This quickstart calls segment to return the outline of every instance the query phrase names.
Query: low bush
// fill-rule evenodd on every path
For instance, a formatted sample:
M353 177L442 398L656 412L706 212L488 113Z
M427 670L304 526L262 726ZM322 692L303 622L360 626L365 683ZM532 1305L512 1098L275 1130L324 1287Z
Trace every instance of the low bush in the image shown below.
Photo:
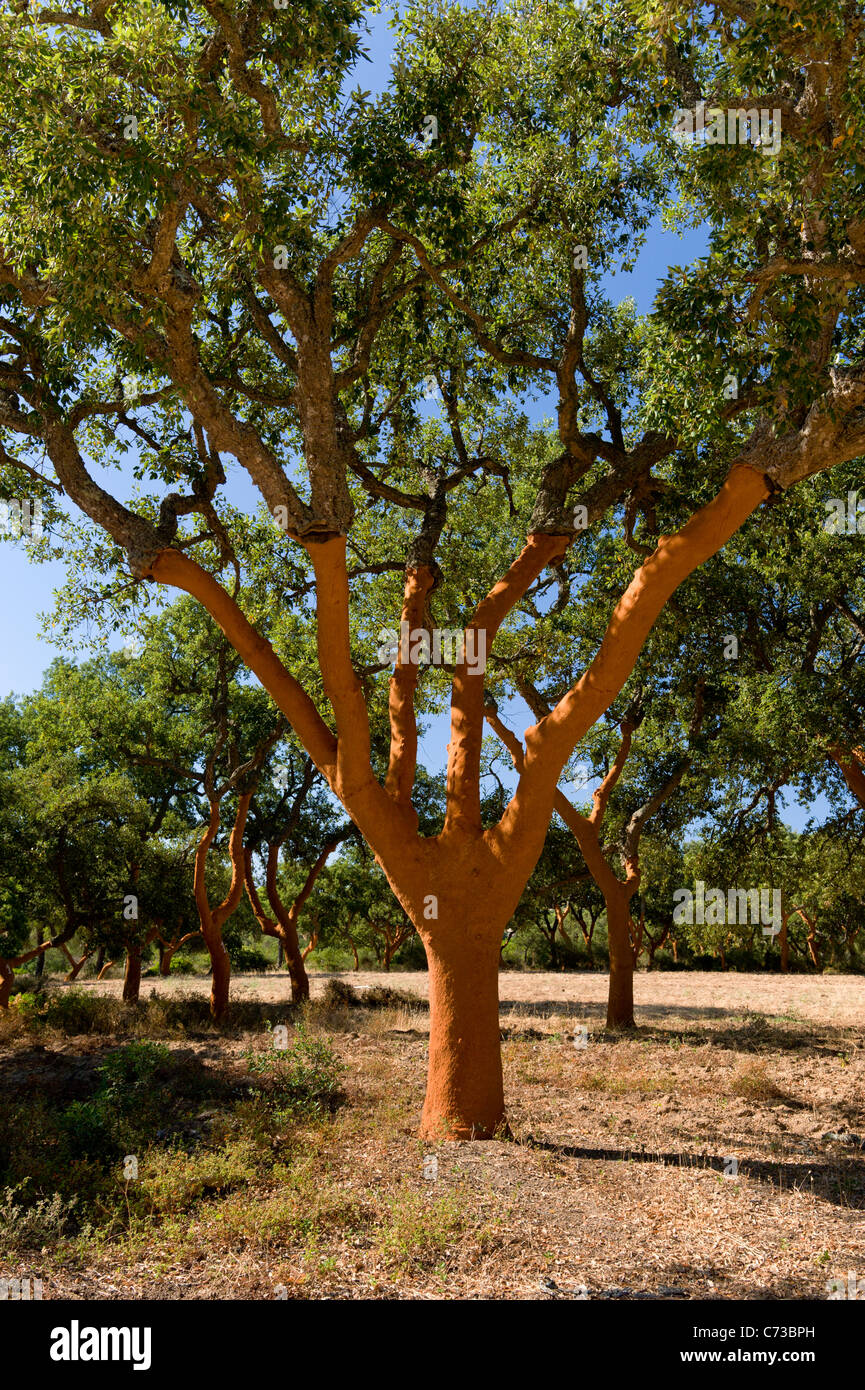
M263 1099L269 1108L278 1114L320 1114L334 1109L341 1095L340 1080L345 1067L333 1051L332 1040L311 1035L303 1018L298 1018L294 1037L286 1048L281 1049L275 1045L268 1051L247 1051L243 1054L251 1073L259 1083ZM268 1032L274 1032L268 1023Z

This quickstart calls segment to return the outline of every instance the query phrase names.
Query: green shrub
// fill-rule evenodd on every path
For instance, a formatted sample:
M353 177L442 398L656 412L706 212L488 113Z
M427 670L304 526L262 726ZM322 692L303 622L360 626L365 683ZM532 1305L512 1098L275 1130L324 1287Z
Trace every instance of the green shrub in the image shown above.
M132 1202L144 1212L167 1214L187 1211L200 1199L223 1195L249 1187L258 1175L258 1156L254 1145L245 1136L228 1142L220 1151L205 1149L191 1154L175 1150L151 1150L141 1171L139 1183L133 1185Z
M171 1066L171 1052L165 1045L147 1042L135 1042L108 1054L98 1069L100 1081L95 1095L86 1101L74 1101L66 1107L59 1123L71 1153L109 1159L149 1132L164 1110L166 1102L162 1089L153 1085L157 1074Z
M107 1055L99 1068L103 1080L102 1085L107 1098L120 1108L131 1108L139 1103L142 1091L149 1092L158 1072L171 1066L172 1056L170 1049L162 1044L144 1041L131 1043Z
M268 970L273 963L258 949L241 946L233 946L230 953L232 969L238 972L256 972Z
M169 967L169 974L187 976L197 974L197 968L194 960L187 957L174 956L171 961Z
M23 991L18 993L13 993L10 999L10 1008L15 1010L26 1024L37 1022L41 1019L44 1001L38 993Z
M52 989L44 992L17 996L18 1000L24 1000L23 1009L28 1024L38 1027L54 1027L68 1036L92 1033L106 1033L114 1030L118 1014L123 1010L128 1011L128 1007L111 998L73 989Z
M120 1144L114 1133L113 1117L104 1096L98 1096L86 1101L73 1101L65 1109L59 1121L60 1132L64 1137L70 1152L88 1157L107 1159L119 1152Z
M447 1253L449 1247L457 1241L472 1224L468 1205L459 1193L452 1191L435 1198L430 1194L407 1191L387 1198L388 1215L379 1235L379 1245L387 1264L406 1270L430 1268Z
M331 945L316 948L306 960L307 969L315 969L327 972L334 971L348 971L354 969L354 957L350 951L338 946ZM375 964L373 953L361 949L359 957L362 964Z
M257 1052L250 1050L243 1052L251 1074L262 1082L262 1094L269 1108L280 1114L317 1114L333 1109L340 1095L340 1078L345 1068L333 1051L331 1039L312 1037L302 1017L296 1024L294 1037L287 1048ZM268 1021L267 1032L272 1033L272 1026Z

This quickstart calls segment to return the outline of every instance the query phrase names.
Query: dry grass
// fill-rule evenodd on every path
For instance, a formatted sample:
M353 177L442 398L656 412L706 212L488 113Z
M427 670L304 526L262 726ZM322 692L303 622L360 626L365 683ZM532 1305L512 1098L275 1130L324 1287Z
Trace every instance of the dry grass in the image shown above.
M503 1049L512 1138L501 1142L422 1146L414 1136L425 1080L428 1015L422 999L410 999L410 976L388 981L409 997L379 996L373 1009L323 995L327 980L317 981L308 1024L314 1036L329 1035L343 1065L344 1102L332 1113L265 1124L253 1103L208 1101L218 1112L182 1150L152 1149L141 1172L148 1198L128 1220L81 1235L61 1231L0 1257L0 1275L42 1275L46 1297L98 1298L369 1297L527 1298L571 1296L583 1284L592 1298L625 1296L769 1299L826 1298L826 1281L851 1269L865 1276L865 1154L850 1142L824 1138L827 1133L865 1135L865 1031L861 1019L862 981L847 977L759 978L761 1009L721 976L641 976L642 1028L632 1035L605 1033L598 1001L585 993L601 977L527 976L536 998L517 998L513 976L503 976ZM237 981L241 1005L229 1034L218 1034L199 1014L194 988L186 1010L172 982L137 1017L138 1034L167 1042L188 1086L216 1087L243 1080L243 1051L262 1046L266 1024L292 1018L269 978ZM101 991L98 1029L70 1036L56 1021L39 1034L14 1017L0 1028L0 1103L38 1091L57 1100L87 1091L88 1068L128 1033L128 1015ZM676 986L678 1005L645 1002L648 981ZM588 1048L574 1048L574 1030L583 1023L589 1028ZM434 1179L423 1165L432 1156L439 1162Z
M674 1019L700 1021L740 1016L743 1020L775 1016L841 1025L862 1025L862 976L800 974L784 977L763 973L711 972L640 972L636 976L635 993L639 1023L655 1024ZM601 1024L605 1015L608 977L604 972L552 973L507 971L501 974L500 989L503 1017L557 1016L564 1021ZM334 979L363 995L378 988L426 999L429 981L425 972L366 972L338 975L319 973L312 976L313 999L322 999ZM282 1003L289 994L289 981L284 973L270 972L265 975L237 976L232 984L232 997L240 1004ZM178 994L208 996L209 981L201 977L146 978L142 992L154 990L160 998ZM123 987L120 978L101 981L86 980L78 986L87 991L118 998Z

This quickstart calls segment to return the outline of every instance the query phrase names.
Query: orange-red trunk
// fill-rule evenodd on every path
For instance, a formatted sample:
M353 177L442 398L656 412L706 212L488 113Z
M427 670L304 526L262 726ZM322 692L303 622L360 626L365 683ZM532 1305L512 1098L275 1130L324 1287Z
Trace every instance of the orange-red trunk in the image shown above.
M633 991L634 961L630 930L630 892L612 892L605 895L607 914L610 972L608 997L607 1028L634 1028L634 996Z
M290 980L293 1004L308 1000L310 996L310 987L303 956L299 943L296 926L292 920L286 925L282 925L278 932Z
M212 965L211 979L210 1012L213 1019L218 1022L224 1019L228 1011L231 970L230 959L219 931L203 932Z
M505 1116L499 1021L498 972L500 932L480 932L456 923L453 930L435 932L435 940L424 940L429 968L430 1034L427 1093L421 1121L421 1136L427 1139L484 1139L492 1137L503 1125Z

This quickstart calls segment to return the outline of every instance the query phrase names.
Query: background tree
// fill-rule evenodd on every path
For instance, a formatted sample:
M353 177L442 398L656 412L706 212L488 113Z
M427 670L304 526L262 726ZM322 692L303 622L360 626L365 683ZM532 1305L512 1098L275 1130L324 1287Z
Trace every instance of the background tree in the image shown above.
M305 953L300 944L298 930L300 916L328 859L351 829L338 826L333 806L311 759L304 757L292 739L284 739L279 746L271 777L260 776L252 805L244 857L245 887L255 918L262 932L279 940L280 962L284 955L291 982L292 1000L296 1003L309 998L309 982L304 963ZM273 915L267 915L255 884L254 858L257 854L264 868L267 901ZM284 865L280 880L280 854L290 854L290 866ZM284 890L288 880L293 880L288 898Z

